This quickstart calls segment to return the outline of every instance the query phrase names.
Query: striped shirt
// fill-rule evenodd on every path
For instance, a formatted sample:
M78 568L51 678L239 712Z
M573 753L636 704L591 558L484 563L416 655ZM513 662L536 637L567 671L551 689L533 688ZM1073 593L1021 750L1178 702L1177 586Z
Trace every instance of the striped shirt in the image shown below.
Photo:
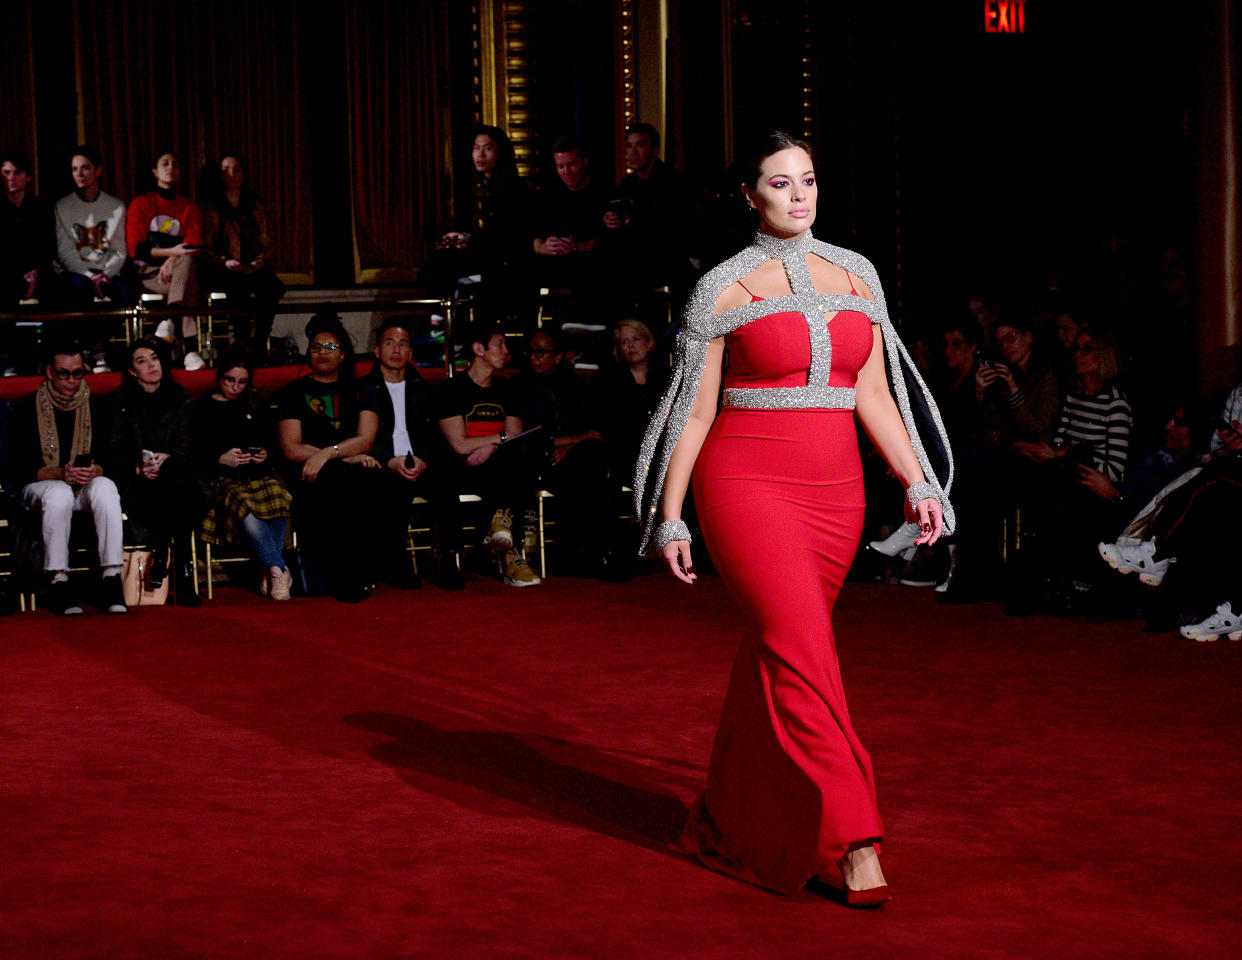
M1242 383L1233 388L1226 402L1221 418L1227 423L1242 422ZM1219 430L1215 430L1213 434L1210 447L1213 452L1222 445L1223 441Z
M1103 393L1088 397L1069 394L1065 397L1054 439L1055 446L1087 446L1091 448L1090 463L1116 483L1124 478L1129 455L1129 438L1132 422L1131 407L1124 393L1114 386Z

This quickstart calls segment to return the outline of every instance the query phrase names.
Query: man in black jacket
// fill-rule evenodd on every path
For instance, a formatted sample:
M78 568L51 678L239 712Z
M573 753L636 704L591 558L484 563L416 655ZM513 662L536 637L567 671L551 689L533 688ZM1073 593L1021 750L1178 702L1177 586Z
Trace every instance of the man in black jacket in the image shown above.
M406 533L414 497L428 500L434 516L440 563L438 584L445 589L461 589L464 585L458 567L460 528L456 500L443 482L443 471L434 468L437 448L442 448L438 428L433 420L430 397L431 386L410 362L412 323L410 318L397 317L386 320L376 333L375 366L361 382L374 391L379 427L371 455L385 467L381 568L384 581L399 588L413 588L421 585L411 566L406 549Z

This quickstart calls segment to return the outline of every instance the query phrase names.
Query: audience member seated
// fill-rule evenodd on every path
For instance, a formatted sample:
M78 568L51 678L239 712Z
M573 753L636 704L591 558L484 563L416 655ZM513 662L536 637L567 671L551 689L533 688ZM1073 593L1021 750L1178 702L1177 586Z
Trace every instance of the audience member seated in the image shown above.
M523 528L526 512L534 507L535 485L529 450L530 437L518 438L524 429L517 400L509 384L495 374L506 366L510 357L504 334L480 325L462 330L459 343L471 351L472 360L464 375L459 374L441 383L433 394L435 413L442 435L452 452L446 459L449 486L455 495L468 493L480 496L491 519L484 543L494 552L502 578L507 585L519 587L538 585L541 581L526 561Z
M409 318L395 317L384 322L377 332L376 361L370 374L362 380L375 394L378 428L372 455L384 468L382 481L382 515L385 519L380 529L380 579L399 588L415 588L420 586L407 549L407 529L415 496L427 500L435 531L439 568L437 581L443 589L464 589L459 567L461 532L456 496L447 481L443 443L432 412L432 387L411 362L413 326Z
M129 276L125 231L126 223L126 206L121 200L102 191L99 186L103 165L98 150L82 144L76 148L70 162L76 191L58 200L55 206L55 224L58 260L64 270L72 300L79 306L90 306L97 299L105 298L119 304L130 305L137 301L137 292Z
M1056 367L1059 376L1064 383L1073 382L1074 376L1075 348L1078 334L1087 328L1087 324L1079 320L1075 314L1064 309L1055 315L1055 329L1058 352Z
M536 255L535 270L539 286L570 289L578 301L594 292L597 280L595 246L603 227L603 216L607 206L607 195L591 177L589 156L584 143L573 137L563 136L553 144L552 154L558 179L539 194L535 216L533 250Z
M275 308L285 291L285 286L270 265L272 241L263 204L247 182L246 160L234 151L223 156L208 181L202 209L204 281L210 291L227 293L230 308L250 300L254 306L253 326L247 318L233 318L233 343L246 343L253 335L252 354L260 363L266 359Z
M602 433L596 429L587 386L566 362L556 340L549 332L539 331L529 339L529 368L514 380L524 428L539 428L530 445L537 455L536 465L540 486L549 489L556 497L558 544L569 559L568 567L612 580L628 579L628 565L619 542L617 511L609 480L609 463Z
M626 318L617 322L613 330L614 354L618 362L600 371L595 380L600 423L610 458L610 473L615 487L632 485L642 438L668 384L668 370L652 356L656 340L645 323L632 318Z
M1106 493L1124 480L1128 464L1132 419L1129 401L1117 385L1121 361L1113 338L1089 329L1079 333L1076 345L1076 388L1065 397L1052 444L1040 442L1018 442L1013 446L1031 459L1046 465L1041 472L1040 495L1030 501L1026 529L1039 531L1036 567L1052 580L1050 600L1056 607L1083 598L1097 579L1098 561L1093 560L1098 542L1120 527L1122 519ZM1022 596L1014 606L1020 607L1030 598Z
M967 308L974 315L983 336L984 349L990 349L994 347L994 329L1000 319L1000 309L997 301L987 296L970 296L967 301Z
M44 605L54 613L67 616L84 613L69 578L69 547L71 524L74 513L89 513L94 523L99 567L102 579L97 602L106 612L119 614L127 612L120 573L124 561L121 500L116 483L104 470L109 438L106 421L84 378L87 371L79 345L68 343L50 346L46 355L45 378L35 393L19 402L13 410L11 425L12 477L19 486L21 502L39 517L47 583Z
M7 521L8 525L0 528L0 553L7 553L11 557L15 556L16 537L15 531L20 509L18 502L10 491L11 480L10 423L11 407L6 400L0 399L0 519ZM17 593L11 565L6 576L0 575L0 617L15 612L18 606Z
M513 144L503 130L492 126L481 126L476 129L472 144L474 203L467 226L447 233L440 239L429 285L436 296L454 295L462 279L474 275L481 276L481 288L475 297L479 314L491 320L498 320L515 304L531 300L525 270L530 259L531 222L534 194L517 169Z
M1051 439L1061 407L1062 388L1054 368L1034 351L1034 331L1023 321L1007 320L998 323L993 331L999 358L986 358L979 363L975 376L976 397L983 410L984 428L994 446L1007 446L1015 442L1046 443Z
M192 467L190 439L190 406L187 392L173 380L163 353L164 346L156 340L139 339L129 347L129 368L114 396L108 455L111 474L116 477L124 508L136 536L153 551L150 579L152 587L162 584L166 572L170 542L174 564L173 588L178 606L199 606L192 565L194 533L205 510L204 497Z
M683 303L697 273L692 261L701 226L699 198L684 175L659 159L660 136L654 126L638 122L626 129L625 162L629 172L618 183L615 202L609 203L603 218L605 229L618 233L625 255L627 282L640 291L668 284L674 303Z
M56 255L56 242L52 209L47 202L36 196L30 185L30 160L23 151L10 151L0 155L0 175L4 182L5 202L0 202L0 307L10 309L23 300L37 299L45 305L52 297L54 275L52 265Z
M135 263L142 286L152 292L164 295L168 306L194 307L201 304L198 256L203 244L202 216L196 204L175 191L181 176L178 156L170 151L158 154L151 165L155 189L134 199L128 208L126 233L129 254ZM181 320L181 335L186 351L184 362L187 370L200 369L204 364L197 352L197 325L195 319L187 316Z
M257 403L252 389L253 363L243 346L234 345L219 358L216 388L199 399L191 409L191 438L196 471L211 490L210 507L201 524L202 539L211 544L246 544L261 566L260 593L276 601L290 600L292 577L283 557L292 497L276 471L276 432L266 403Z
M368 598L376 579L380 523L386 522L380 513L381 464L369 454L377 437L378 421L372 391L354 380L352 344L337 315L330 313L316 314L306 325L310 374L286 385L279 392L277 406L279 439L285 462L285 481L293 496L293 511L307 591L318 593L322 586L339 601L355 603Z

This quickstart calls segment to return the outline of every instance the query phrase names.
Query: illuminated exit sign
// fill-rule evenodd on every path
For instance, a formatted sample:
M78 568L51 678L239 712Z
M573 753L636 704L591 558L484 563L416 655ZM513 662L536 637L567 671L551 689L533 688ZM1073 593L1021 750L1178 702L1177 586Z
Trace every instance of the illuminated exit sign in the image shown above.
M1025 27L1025 0L985 0L984 4L985 20L985 33L1024 33Z

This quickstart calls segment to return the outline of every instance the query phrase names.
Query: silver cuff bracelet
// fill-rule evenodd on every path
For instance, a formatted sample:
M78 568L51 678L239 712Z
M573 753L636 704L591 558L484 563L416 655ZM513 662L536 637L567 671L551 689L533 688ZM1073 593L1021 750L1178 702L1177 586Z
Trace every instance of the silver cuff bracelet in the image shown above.
M921 500L930 499L940 501L935 486L926 480L913 483L907 488L906 495L907 500L912 510L917 510L917 505Z
M655 529L652 539L655 547L660 550L668 543L680 540L691 541L691 536L687 524L682 520L662 521Z

